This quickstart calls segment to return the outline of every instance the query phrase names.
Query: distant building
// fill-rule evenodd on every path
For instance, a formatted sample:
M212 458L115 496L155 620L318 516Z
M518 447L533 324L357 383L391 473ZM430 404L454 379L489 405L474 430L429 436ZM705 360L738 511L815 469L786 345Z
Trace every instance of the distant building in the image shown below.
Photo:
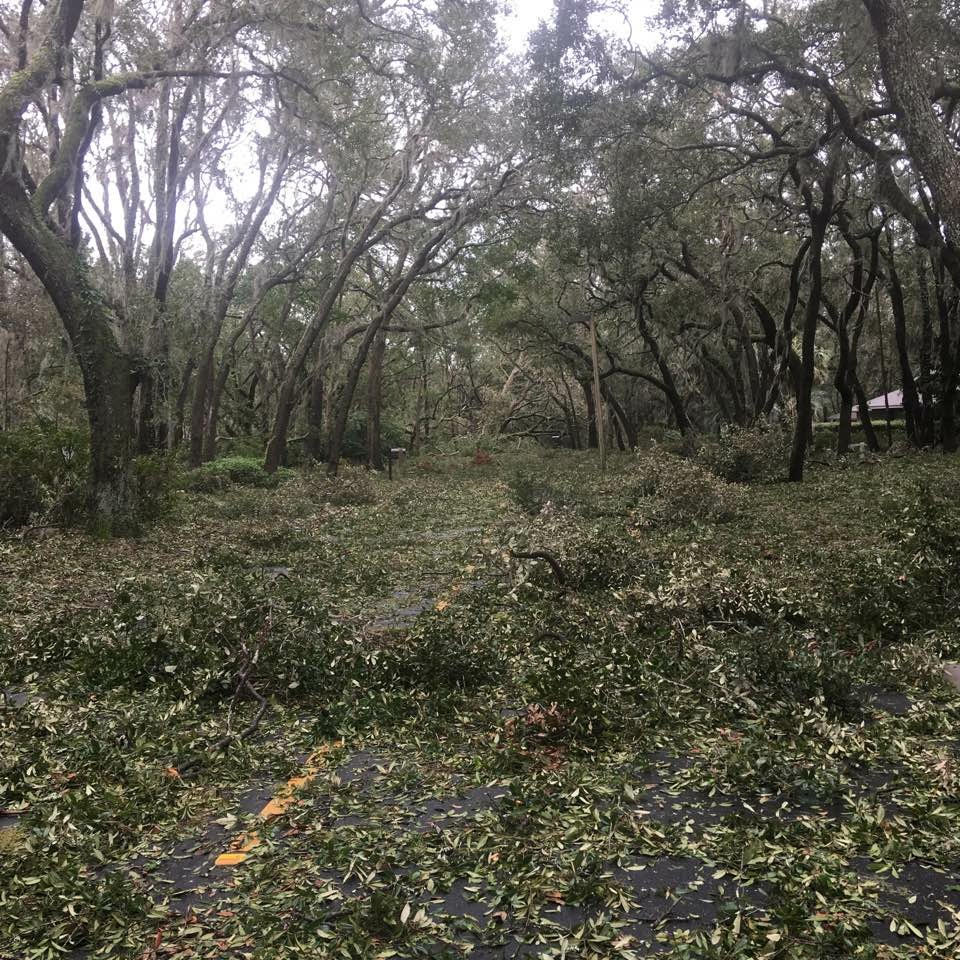
M903 394L902 390L895 390L868 400L868 408L871 418L889 419L894 420L903 419L905 415ZM859 404L855 404L852 408L852 419L857 422L860 418Z

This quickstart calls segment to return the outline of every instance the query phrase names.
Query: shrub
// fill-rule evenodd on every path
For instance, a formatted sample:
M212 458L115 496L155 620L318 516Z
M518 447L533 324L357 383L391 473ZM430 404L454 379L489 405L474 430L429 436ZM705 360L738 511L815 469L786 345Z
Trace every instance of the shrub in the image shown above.
M455 615L436 611L420 618L409 634L380 656L382 660L391 662L392 676L386 685L412 689L440 698L459 691L476 690L494 678L502 665L483 629L495 595L480 589L474 595L461 599Z
M640 553L636 541L622 530L622 525L615 523L601 525L589 531L588 535L569 549L570 574L578 591L618 588L632 582L646 572L646 561Z
M261 438L254 436L238 436L236 437L228 437L218 441L218 453L221 458L232 458L237 457L260 460L264 457L265 445Z
M177 463L172 457L161 454L137 457L133 464L133 480L135 488L138 520L156 520L168 513L173 504L173 492L179 482Z
M620 676L606 656L609 651L602 645L583 644L549 631L541 634L535 642L537 666L526 676L526 683L535 702L535 711L528 711L527 726L537 730L537 740L558 740L588 744L601 738L611 726L622 721L622 710L620 706Z
M788 431L779 426L746 428L734 425L725 425L716 441L705 443L698 452L698 459L724 481L744 484L773 482L783 478L789 450L790 439Z
M280 482L293 476L293 471L282 467L272 474L265 470L260 460L248 457L232 456L218 459L205 464L188 472L183 479L184 488L192 492L207 493L225 489L229 484L262 488L275 488Z
M643 519L654 522L670 521L683 523L700 520L721 521L733 519L742 511L742 489L736 484L728 484L701 463L654 449L639 454L634 475L634 492Z
M22 526L35 517L53 523L72 522L83 514L86 500L89 463L89 443L85 432L76 429L36 426L0 433L0 527Z

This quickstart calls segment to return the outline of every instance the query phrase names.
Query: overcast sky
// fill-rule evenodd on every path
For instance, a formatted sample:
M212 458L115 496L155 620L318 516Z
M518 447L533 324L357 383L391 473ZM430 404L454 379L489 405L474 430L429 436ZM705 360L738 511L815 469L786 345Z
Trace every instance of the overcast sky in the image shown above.
M539 21L549 18L553 9L553 0L510 0L512 14L504 19L502 28L514 52L521 52L524 48L527 36L538 25ZM606 15L602 18L604 25L613 32L626 36L632 26L632 35L634 42L644 46L643 39L651 36L645 25L646 18L655 13L659 6L659 0L624 0L624 6L628 12L630 21L630 28L621 16L612 14Z

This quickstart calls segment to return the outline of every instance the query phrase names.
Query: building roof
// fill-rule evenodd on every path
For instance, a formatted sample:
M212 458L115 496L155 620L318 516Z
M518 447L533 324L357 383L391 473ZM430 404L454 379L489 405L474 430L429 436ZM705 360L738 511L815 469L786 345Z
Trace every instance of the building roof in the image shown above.
M882 411L888 408L892 410L902 410L904 406L903 390L895 390L871 399L868 402L868 408L871 412L876 411ZM852 408L853 412L859 412L859 404L855 404Z

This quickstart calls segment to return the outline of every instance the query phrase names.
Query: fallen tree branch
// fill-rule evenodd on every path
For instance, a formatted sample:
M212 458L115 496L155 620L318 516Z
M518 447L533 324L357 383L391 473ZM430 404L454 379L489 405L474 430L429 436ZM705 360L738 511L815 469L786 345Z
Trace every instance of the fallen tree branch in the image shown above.
M188 758L181 764L173 763L167 768L169 775L180 778L195 767L203 757L217 754L234 743L241 743L256 731L269 706L267 699L258 691L250 679L250 674L258 658L264 640L272 626L272 607L270 607L251 651L244 642L240 644L245 658L241 666L236 673L237 685L233 695L228 716L232 715L233 707L242 692L246 690L259 704L258 710L245 728L237 734L229 732L192 758Z
M511 551L510 556L516 559L537 560L542 560L549 564L560 588L562 590L566 587L567 581L564 571L558 559L552 554L545 550L538 550L529 552L519 552Z
M245 677L243 684L259 703L259 708L250 722L243 730L236 734L228 733L211 745L202 753L198 754L179 765L173 765L169 769L176 772L177 776L181 777L195 767L205 755L214 755L234 743L241 743L255 732L267 710L269 705L267 701Z

